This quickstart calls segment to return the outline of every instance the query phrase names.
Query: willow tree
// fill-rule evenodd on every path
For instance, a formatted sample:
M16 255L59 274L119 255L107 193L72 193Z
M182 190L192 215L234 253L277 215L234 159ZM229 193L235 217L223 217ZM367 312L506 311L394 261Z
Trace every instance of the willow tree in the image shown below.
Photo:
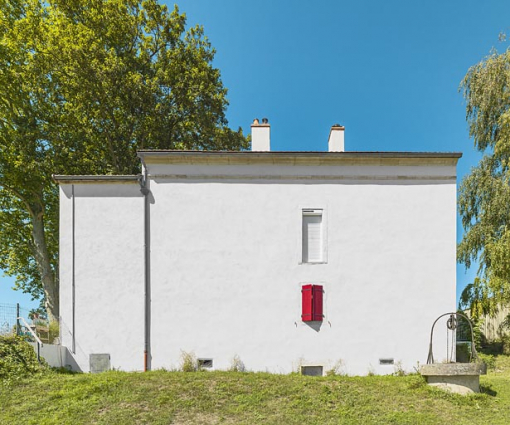
M472 309L474 315L493 313L499 306L510 303L510 49L499 55L495 50L481 62L470 68L461 85L467 104L467 116L470 136L474 139L475 148L484 154L480 162L462 182L459 195L459 209L465 231L464 236L458 248L458 260L469 268L472 264L479 264L478 273L473 283L467 286L461 297L461 304Z
M135 150L143 148L165 149L236 150L246 147L248 142L241 129L231 130L225 117L227 91L222 84L219 70L211 66L215 52L199 25L186 30L186 18L176 7L171 11L154 0L139 1L135 0L0 0L0 269L17 278L15 286L37 298L44 298L50 319L57 319L59 310L58 257L58 193L51 174L128 174L140 172Z

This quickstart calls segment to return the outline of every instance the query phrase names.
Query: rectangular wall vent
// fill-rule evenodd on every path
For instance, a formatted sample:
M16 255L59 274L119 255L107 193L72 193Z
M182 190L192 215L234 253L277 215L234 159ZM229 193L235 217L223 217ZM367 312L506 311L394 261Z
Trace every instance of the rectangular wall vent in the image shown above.
M380 365L394 365L394 359L392 358L380 358L379 361Z
M323 366L301 366L301 374L307 376L323 376Z
M213 366L213 359L198 358L198 364L199 368L212 368Z

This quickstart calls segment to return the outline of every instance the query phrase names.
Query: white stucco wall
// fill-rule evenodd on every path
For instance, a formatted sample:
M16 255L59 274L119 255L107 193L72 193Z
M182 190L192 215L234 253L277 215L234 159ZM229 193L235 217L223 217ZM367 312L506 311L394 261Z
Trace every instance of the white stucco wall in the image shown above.
M148 168L153 176L151 188L155 201L151 208L152 286L152 336L152 368L178 366L182 351L193 352L197 357L214 359L214 368L227 369L234 355L239 356L248 369L287 373L297 369L299 363L324 365L325 370L341 360L349 374L393 373L394 366L379 366L379 358L393 358L407 370L426 362L430 327L434 319L442 313L455 310L455 219L456 186L453 180L388 180L388 176L453 176L455 167L338 167L325 171L324 167L251 167L177 166L154 165ZM323 208L326 216L328 264L301 264L301 212L303 208ZM325 319L319 331L301 321L301 285L306 283L323 284L325 292ZM363 179L343 181L244 180L238 175L259 175L363 175ZM441 338L436 338L436 358L444 357L446 336L439 324ZM182 181L180 174L200 177ZM225 173L236 174L235 179L229 180ZM208 179L201 175L223 176ZM372 182L367 176L377 176Z
M456 190L455 165L395 166L368 165L347 167L291 165L149 164L151 199L151 368L178 367L182 352L193 352L198 358L212 358L216 369L227 369L236 354L248 369L285 373L296 370L300 364L323 365L326 370L341 360L343 372L351 374L392 373L395 367L379 365L379 358L392 358L408 370L426 361L430 328L436 316L455 309ZM76 319L77 361L82 369L87 371L89 353L110 353L112 366L126 370L143 370L143 199L137 185L108 184L75 184ZM71 208L70 185L61 186L61 310L64 320L63 343L70 348L70 320ZM301 216L303 208L323 208L327 245L327 264L301 264ZM301 285L311 283L324 285L324 321L320 327L301 322ZM446 335L440 322L434 354L440 360L446 352Z
M61 185L60 194L60 295L61 333L62 343L72 352L72 253L75 249L75 323L76 353L69 353L81 371L89 371L89 355L95 353L110 353L112 367L128 370L143 370L144 332L144 313L143 224L143 198L137 181L126 184L74 184L75 232L73 249L72 220L72 184Z

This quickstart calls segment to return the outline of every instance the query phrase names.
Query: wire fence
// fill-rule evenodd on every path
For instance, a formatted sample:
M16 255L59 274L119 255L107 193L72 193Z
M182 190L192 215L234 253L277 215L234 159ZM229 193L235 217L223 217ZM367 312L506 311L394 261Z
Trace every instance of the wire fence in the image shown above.
M31 311L22 307L18 304L14 304L0 303L0 335L10 335L16 333L17 317L23 317L29 324L31 319L29 317Z

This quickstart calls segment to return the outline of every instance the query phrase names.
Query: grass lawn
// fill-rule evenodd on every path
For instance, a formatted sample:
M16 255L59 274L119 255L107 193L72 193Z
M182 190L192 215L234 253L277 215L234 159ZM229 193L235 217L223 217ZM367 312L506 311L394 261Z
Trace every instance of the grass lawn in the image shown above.
M217 424L342 424L389 424L394 423L417 424L510 424L510 357L499 356L496 361L496 369L481 378L484 393L471 396L453 395L428 387L419 375L354 377L334 376L320 378L295 375L274 375L263 373L212 372L173 372L157 371L145 373L110 372L96 375L84 374L59 374L55 372L32 378L8 386L0 384L0 424Z

